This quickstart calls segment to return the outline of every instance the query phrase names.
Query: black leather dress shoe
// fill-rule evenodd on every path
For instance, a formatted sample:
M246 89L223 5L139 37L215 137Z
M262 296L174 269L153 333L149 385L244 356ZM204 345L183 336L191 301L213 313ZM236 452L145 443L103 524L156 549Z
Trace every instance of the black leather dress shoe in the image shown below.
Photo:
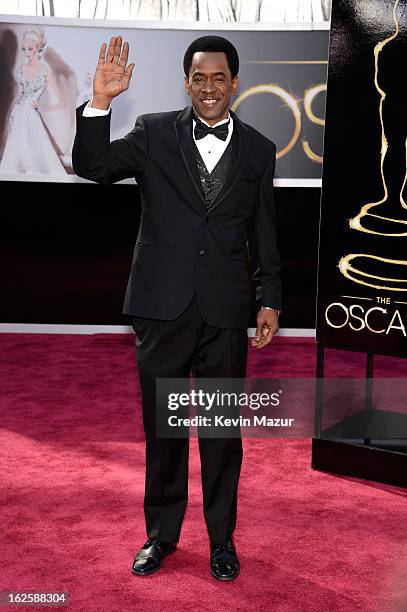
M210 563L212 576L217 579L226 581L235 579L239 573L240 569L240 566L235 547L231 537L224 543L219 543L211 542L211 550Z
M132 568L132 574L140 576L146 576L158 570L162 567L164 557L176 551L176 543L160 541L154 538L147 539L147 541L136 555L133 561Z

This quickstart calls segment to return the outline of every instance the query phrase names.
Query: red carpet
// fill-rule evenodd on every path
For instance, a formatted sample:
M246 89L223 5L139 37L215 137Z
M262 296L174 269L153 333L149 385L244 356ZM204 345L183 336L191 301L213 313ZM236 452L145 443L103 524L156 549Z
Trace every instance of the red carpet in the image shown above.
M245 439L236 542L241 560L241 573L235 583L219 583L210 577L207 539L201 506L200 477L196 439L191 440L190 499L178 552L165 561L165 570L145 579L133 577L130 572L131 557L145 540L142 506L144 479L144 453L137 379L130 336L73 336L5 334L1 335L2 498L1 590L69 591L72 611L126 612L131 610L214 611L298 611L406 610L407 593L399 592L407 566L407 492L401 489L314 472L310 467L310 440ZM315 341L276 337L270 351L250 351L249 375L256 377L292 376L311 377L315 372ZM327 374L337 376L364 376L363 356L329 351ZM376 358L376 375L407 377L405 360ZM194 544L186 559L185 542ZM51 608L19 607L24 610Z

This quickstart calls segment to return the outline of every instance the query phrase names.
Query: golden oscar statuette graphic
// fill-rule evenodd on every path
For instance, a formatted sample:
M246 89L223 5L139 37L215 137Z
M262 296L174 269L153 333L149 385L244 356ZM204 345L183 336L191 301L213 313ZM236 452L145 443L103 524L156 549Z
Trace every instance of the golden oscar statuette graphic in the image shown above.
M383 197L378 201L364 204L357 215L349 220L349 225L351 229L379 236L398 238L407 236L407 206L404 200L403 195L407 177L406 167L407 157L407 141L406 134L402 134L404 164L402 168L390 169L398 171L398 185L394 185L395 180L389 181L385 169L386 156L398 145L392 141L388 142L386 124L386 96L391 96L391 92L384 90L381 85L379 62L380 55L384 49L399 36L400 28L397 12L399 0L395 0L393 7L392 14L395 29L393 34L375 45L374 50L374 84L379 96L379 116L381 131L380 172L383 191ZM353 282L380 290L395 291L407 291L407 260L393 259L380 255L373 255L365 253L351 253L341 258L338 267L342 274ZM399 130L403 130L403 124L401 120ZM392 122L397 121L397 117L392 117ZM404 80L400 77L400 86ZM397 196L393 195L397 187Z

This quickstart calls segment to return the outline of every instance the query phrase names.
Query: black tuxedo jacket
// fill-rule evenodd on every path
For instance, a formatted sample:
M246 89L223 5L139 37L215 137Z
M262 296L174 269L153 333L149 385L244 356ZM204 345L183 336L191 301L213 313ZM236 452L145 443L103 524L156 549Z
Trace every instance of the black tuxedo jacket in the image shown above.
M261 304L281 308L280 262L275 227L276 218L273 189L276 149L274 143L243 122L231 111L237 136L237 151L228 181L211 208L207 210L196 162L195 145L192 136L192 106L179 111L140 115L132 130L122 138L110 142L110 115L89 118L81 116L86 103L77 108L77 128L72 157L74 170L77 175L102 184L110 184L128 177L135 177L141 193L142 213L123 310L123 314L167 320L174 319L185 309L196 290L201 314L208 324L224 328L248 328L254 285L257 279L261 288Z

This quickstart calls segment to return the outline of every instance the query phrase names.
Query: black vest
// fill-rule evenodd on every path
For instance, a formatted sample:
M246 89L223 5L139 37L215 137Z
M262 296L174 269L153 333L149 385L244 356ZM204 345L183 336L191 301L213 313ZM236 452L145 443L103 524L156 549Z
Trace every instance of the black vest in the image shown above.
M231 139L223 154L214 168L211 173L208 171L195 142L196 161L207 208L211 207L224 188L229 178L232 167L236 157L237 141L237 131L234 125L234 127Z

